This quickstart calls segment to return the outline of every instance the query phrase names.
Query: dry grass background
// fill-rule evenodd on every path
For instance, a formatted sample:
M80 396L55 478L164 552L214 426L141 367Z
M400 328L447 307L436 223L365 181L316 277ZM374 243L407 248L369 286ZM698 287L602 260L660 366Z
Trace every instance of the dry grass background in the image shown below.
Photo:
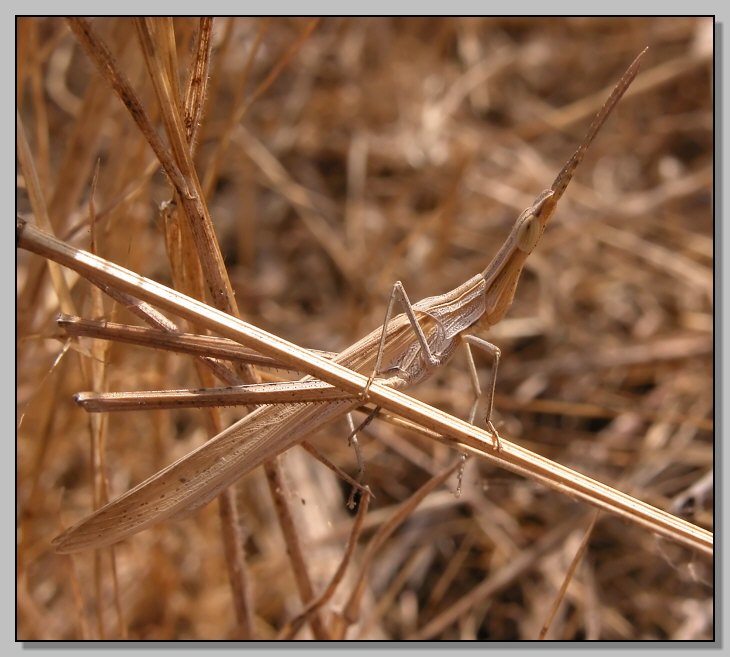
M508 318L488 335L503 352L495 403L500 432L535 451L712 529L713 412L712 27L711 19L321 19L216 19L212 63L196 161L243 318L303 346L338 351L381 322L391 285L400 278L412 300L443 292L483 269L507 234L516 215L550 184L618 77L640 50L651 47L638 78L599 136L528 265ZM85 388L80 362L105 360L105 384L111 391L196 386L190 358L116 344L106 352L86 341L70 344L54 325L59 304L38 257L18 253L17 638L225 639L238 636L215 503L184 521L163 523L121 544L111 553L55 556L48 542L59 530L92 510L89 417L72 403L72 394ZM368 575L363 607L347 638L529 639L537 637L591 519L586 507L491 466L471 460L460 499L454 476L432 493L381 548ZM171 193L152 152L116 96L91 65L63 19L21 19L18 24L18 105L57 235L87 249L92 182L99 254L145 276L171 282L157 208ZM547 637L559 639L706 639L714 636L711 564L632 525L601 515ZM246 476L236 487L257 638L270 638L302 608L263 474ZM113 498L207 439L202 410L112 414L103 430L109 487ZM317 592L338 565L352 520L344 505L349 489L304 451L296 447L281 459L298 534ZM361 438L373 500L351 569L356 572L364 547L397 505L455 458L447 448L382 422L373 422ZM153 118L159 113L133 24L128 19L93 20ZM413 394L463 418L471 401L465 364L460 356ZM312 442L337 464L354 475L356 467L343 422L319 432ZM135 321L110 303L94 307L89 285L69 276L81 314ZM175 19L176 40L184 81L198 21ZM19 177L18 212L29 212L23 178ZM338 597L323 612L324 625L343 600Z

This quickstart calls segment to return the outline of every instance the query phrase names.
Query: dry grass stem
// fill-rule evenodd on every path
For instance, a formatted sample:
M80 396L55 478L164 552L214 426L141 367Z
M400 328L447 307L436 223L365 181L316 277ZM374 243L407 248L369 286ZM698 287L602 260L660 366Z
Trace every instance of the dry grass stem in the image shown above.
M571 561L570 566L566 572L559 591L554 600L550 610L548 618L540 631L539 639L544 641L554 619L559 607L565 596L566 592L584 553L587 548L595 525L598 518L598 512L596 511L591 518L590 522L584 533L579 547Z
M376 382L370 386L369 395L373 403L438 434L477 451L480 456L501 464L515 465L555 489L590 503L708 555L712 555L712 537L711 533L531 452L501 437L499 450L494 450L494 435ZM355 398L368 384L367 377L343 367L191 298L54 239L24 222L18 224L18 245L69 267L91 279L116 287L207 328L214 330L249 347L352 394Z

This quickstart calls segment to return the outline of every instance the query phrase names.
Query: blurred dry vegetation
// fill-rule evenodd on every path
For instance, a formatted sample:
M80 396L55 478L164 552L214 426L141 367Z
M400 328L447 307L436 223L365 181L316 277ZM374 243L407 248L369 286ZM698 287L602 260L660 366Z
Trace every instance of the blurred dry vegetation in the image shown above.
M412 300L444 292L483 269L508 233L514 219L555 176L621 73L645 46L650 46L641 73L601 132L523 274L512 310L486 337L503 349L494 412L502 435L708 529L713 527L713 22L704 18L600 19L268 19L227 18L214 21L212 63L195 160L243 318L302 346L338 351L381 323L392 283L401 279ZM69 342L54 325L59 303L39 257L18 253L17 638L227 639L239 636L214 502L186 521L160 523L109 552L55 556L48 541L61 529L92 510L89 417L72 403L72 393L87 388L80 362L103 359L109 390L195 387L191 358L116 343L104 352L87 340ZM458 499L455 475L423 502L376 554L358 617L347 638L529 639L537 637L589 523L589 508L494 467L470 460ZM119 100L89 61L63 19L20 19L17 26L17 102L56 235L88 249L92 197L99 255L169 285L170 281L158 207L172 194L151 150ZM709 639L714 634L712 572L709 562L627 523L601 515L547 636L558 639ZM256 471L239 482L236 491L257 638L269 639L303 608L263 475ZM103 462L112 498L200 444L208 437L200 410L113 414L106 419ZM295 447L281 459L315 593L323 588L339 562L353 518L344 505L349 487L304 451ZM456 457L447 447L377 420L361 435L368 484L375 494L351 567L356 570L363 548L396 506ZM133 23L129 18L92 20L155 122L160 114ZM456 359L412 394L460 417L467 416L472 396L463 356ZM355 475L356 462L342 421L319 432L312 441L333 462ZM69 274L75 303L83 316L137 322L105 298L103 310L92 304L91 286ZM199 21L174 19L181 85L186 78ZM24 177L19 175L18 212L29 213ZM337 597L322 610L323 625L342 600ZM313 636L307 624L297 636Z

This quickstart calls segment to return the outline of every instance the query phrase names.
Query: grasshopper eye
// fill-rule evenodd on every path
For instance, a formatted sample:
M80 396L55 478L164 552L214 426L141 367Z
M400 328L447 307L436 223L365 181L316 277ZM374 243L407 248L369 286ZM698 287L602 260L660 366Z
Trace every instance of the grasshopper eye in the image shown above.
M544 190L537 198L531 207L524 211L518 222L517 239L516 243L518 248L523 252L530 253L535 247L542 233L543 227L537 216L545 203L555 192L551 190Z
M533 212L528 212L523 218L519 226L517 236L517 246L522 252L530 253L536 246L540 238L542 231L541 223L538 218Z

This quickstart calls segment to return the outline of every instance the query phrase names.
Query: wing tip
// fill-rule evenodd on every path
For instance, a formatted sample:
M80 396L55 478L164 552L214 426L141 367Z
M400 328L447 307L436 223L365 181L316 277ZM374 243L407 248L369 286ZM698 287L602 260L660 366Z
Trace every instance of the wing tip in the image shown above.
M51 544L55 553L60 554L69 554L81 551L87 549L103 547L116 541L114 539L110 540L102 534L97 535L96 540L92 540L87 536L80 534L78 530L81 525L76 525L67 529L59 534L51 540Z

